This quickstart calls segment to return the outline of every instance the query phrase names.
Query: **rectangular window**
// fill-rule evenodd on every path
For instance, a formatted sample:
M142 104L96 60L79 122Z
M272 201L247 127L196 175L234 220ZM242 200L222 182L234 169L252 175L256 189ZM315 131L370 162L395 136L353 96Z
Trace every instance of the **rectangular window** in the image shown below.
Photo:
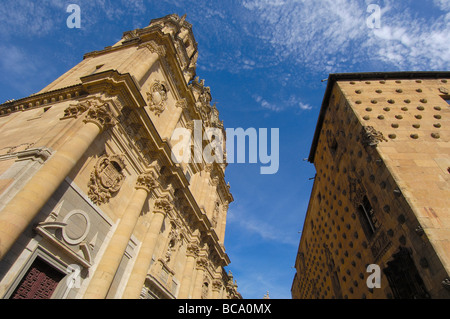
M358 209L358 214L364 231L368 239L372 238L378 227L378 222L375 216L374 211L367 197L365 195L362 202L359 206Z

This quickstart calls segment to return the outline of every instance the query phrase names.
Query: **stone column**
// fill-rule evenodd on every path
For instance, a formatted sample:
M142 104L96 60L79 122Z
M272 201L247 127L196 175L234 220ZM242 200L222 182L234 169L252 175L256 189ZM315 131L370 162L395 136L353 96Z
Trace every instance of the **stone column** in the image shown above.
M220 241L223 245L224 243L224 241L226 228L227 214L229 205L227 201L223 206L222 208L220 232L218 233L219 239L219 243Z
M175 129L181 117L181 115L184 109L187 109L187 103L186 99L183 98L175 103L175 109L170 118L169 123L168 122L164 133L163 136L165 136L170 140Z
M179 289L178 299L188 299L189 297L190 290L192 283L193 275L195 267L196 257L198 256L199 250L198 246L195 244L188 244L186 251L186 261L181 282L180 291Z
M167 199L162 199L155 202L153 213L154 214L149 227L146 233L145 238L136 260L126 288L122 297L124 299L138 299L140 295L143 286L151 263L152 257L161 228L166 214L172 209L171 205Z
M106 297L125 251L138 219L150 191L156 184L155 179L147 174L143 174L138 177L136 185L136 189L130 202L124 213L120 222L111 240L98 265L83 298L87 299L102 299Z
M222 283L220 280L214 280L212 284L212 299L220 299L221 297Z
M21 190L3 209L0 213L0 260L2 259L22 233L39 212L93 142L101 131L115 123L107 103L101 104L88 101L69 107L65 112L65 118L76 117L87 111L84 121L86 124L68 139L26 184Z
M210 164L206 164L205 169L201 172L203 172L203 177L202 175L201 183L199 189L199 195L197 201L199 207L204 207L204 208L206 212L207 206L207 198L211 190L210 189L209 183L211 167Z
M202 295L202 289L204 281L204 275L205 269L207 265L207 261L205 257L200 257L197 261L197 272L193 291L193 295L192 298L195 299L201 299Z
M138 49L143 51L139 52L135 60L137 62L136 65L133 65L133 74L140 84L142 85L148 77L151 69L156 62L157 62L160 57L165 57L166 52L164 46L158 45L155 41L151 40L140 45ZM144 51L146 49L152 53L148 57L148 52Z

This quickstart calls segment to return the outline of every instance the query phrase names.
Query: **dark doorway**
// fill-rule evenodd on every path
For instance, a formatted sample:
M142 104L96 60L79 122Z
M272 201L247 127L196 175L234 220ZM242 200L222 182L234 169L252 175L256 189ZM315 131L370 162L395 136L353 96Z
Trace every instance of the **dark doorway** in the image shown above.
M10 299L50 299L58 284L65 275L38 257L37 257L28 270L11 296Z
M393 260L387 263L388 267L383 270L387 278L395 299L428 299L430 297L426 290L424 283L418 272L410 253L408 249L401 247L399 252L393 255Z

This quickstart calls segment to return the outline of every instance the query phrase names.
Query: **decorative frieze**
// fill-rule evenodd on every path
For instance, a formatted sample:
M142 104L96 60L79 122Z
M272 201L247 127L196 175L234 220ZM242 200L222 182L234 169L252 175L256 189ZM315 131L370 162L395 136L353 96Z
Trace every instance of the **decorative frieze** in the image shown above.
M72 104L64 110L64 115L62 119L72 118L76 118L82 114L88 109L92 106L92 102L88 100L86 101L80 102L76 104Z
M168 241L169 241L167 249L165 256L165 261L168 262L171 260L172 253L177 250L176 249L177 245L182 242L182 241L180 233L180 227L175 224L177 223L173 222L171 223L172 227L168 237Z
M178 100L175 105L178 108L187 109L188 107L188 106L187 102L185 98L181 98L183 99Z
M374 258L377 260L383 256L386 251L390 248L392 244L391 242L386 235L384 231L379 234L379 235L374 241L371 247L371 251Z
M208 266L208 260L206 258L202 257L201 257L197 259L196 264L197 268L206 269Z
M349 193L350 199L354 207L356 208L361 204L366 193L364 189L362 188L360 180L354 178L348 177L349 187Z

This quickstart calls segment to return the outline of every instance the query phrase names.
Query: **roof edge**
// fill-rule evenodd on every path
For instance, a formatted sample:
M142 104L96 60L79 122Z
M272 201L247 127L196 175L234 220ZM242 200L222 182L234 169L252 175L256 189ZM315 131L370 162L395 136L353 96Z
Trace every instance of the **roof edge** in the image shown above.
M427 79L450 78L450 71L402 71L400 72L372 72L350 73L333 73L328 76L327 85L320 111L308 159L309 163L314 163L315 155L319 137L322 127L326 111L328 106L331 93L335 83L342 80L349 81L354 80L358 81L365 80L372 80L377 79L381 80L394 79Z

